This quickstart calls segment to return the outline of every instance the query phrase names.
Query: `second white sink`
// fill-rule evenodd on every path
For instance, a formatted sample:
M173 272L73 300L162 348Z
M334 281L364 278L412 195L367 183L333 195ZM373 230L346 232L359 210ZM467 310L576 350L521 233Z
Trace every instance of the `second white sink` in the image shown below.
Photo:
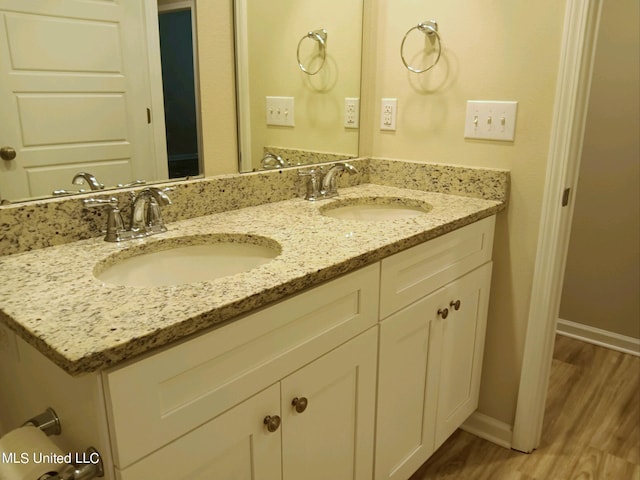
M212 235L210 236L184 237L178 239L155 242L142 249L133 247L113 255L96 266L93 273L98 279L108 284L141 287L167 286L207 281L248 271L270 261L280 253L280 246L274 241L263 237L236 235Z
M384 221L413 218L427 214L432 207L428 203L415 200L392 197L365 197L363 198L344 199L326 205L321 208L321 213L326 216L346 220L377 221Z

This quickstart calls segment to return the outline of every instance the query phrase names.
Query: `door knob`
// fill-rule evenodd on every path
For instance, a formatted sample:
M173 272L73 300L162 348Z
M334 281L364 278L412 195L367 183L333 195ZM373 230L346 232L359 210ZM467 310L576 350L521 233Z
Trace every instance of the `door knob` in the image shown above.
M456 302L452 301L450 303L450 307L454 308L457 312L459 310L461 305L461 301L459 299L455 301Z
M308 399L305 397L301 397L299 398L297 397L292 400L292 406L294 406L297 413L301 413L305 411L308 405Z
M16 156L16 152L14 148L9 146L5 146L1 148L0 149L0 157L4 160L13 160Z
M446 308L442 309L438 309L437 313L444 319L448 318L449 310Z

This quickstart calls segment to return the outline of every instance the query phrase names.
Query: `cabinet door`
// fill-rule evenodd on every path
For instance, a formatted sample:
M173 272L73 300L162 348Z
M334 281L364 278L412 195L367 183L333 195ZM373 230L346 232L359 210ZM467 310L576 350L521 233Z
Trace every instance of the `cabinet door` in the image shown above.
M376 368L377 328L376 326L284 379L281 383L282 392L283 480L344 480L355 479L368 480L372 479Z
M380 334L375 479L406 479L458 428L477 407L483 351L491 267L488 263L416 302L384 320L380 325Z
M437 395L436 389L427 384L427 370L429 355L430 322L436 317L432 313L435 305L430 295L412 304L380 323L378 394L376 433L375 480L392 479L407 479L430 456L434 449L435 420Z
M440 315L433 323L430 344L434 359L441 359L438 365L436 361L430 364L428 374L430 378L437 379L438 399L435 448L439 447L477 408L483 355L491 272L492 263L489 263L450 284L437 294L437 303L432 307L435 311L446 308L449 312L446 319Z
M265 416L279 415L280 403L280 389L278 383L240 404L122 471L118 471L118 480L139 480L144 479L165 480L209 480L214 479L237 480L281 480L281 427L270 433L264 423Z

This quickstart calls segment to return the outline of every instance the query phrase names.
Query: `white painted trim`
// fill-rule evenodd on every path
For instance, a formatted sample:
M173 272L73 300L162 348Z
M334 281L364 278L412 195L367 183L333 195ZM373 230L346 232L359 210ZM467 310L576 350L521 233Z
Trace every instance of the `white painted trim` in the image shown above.
M465 431L505 448L511 449L512 433L512 426L489 416L476 411L470 416L460 428Z
M191 14L192 46L192 55L195 99L196 127L198 155L198 166L199 174L203 174L204 170L202 133L201 122L200 82L199 67L198 41L197 36L197 7L196 0L165 0L167 1L158 0L158 13L164 13L185 10L190 10Z
M624 353L636 356L640 356L640 339L597 328L563 319L558 319L557 324L557 332L558 334Z
M248 172L253 170L252 159L253 156L251 138L251 118L250 103L251 105L249 82L249 51L248 28L248 17L246 0L234 0L235 29L237 96L238 125L239 163L241 172Z
M144 180L168 179L168 165L166 139L166 130L164 112L164 102L162 84L162 75L158 21L158 6L156 0L144 0L144 7L148 52L149 81L152 118L153 145L156 170L156 178Z
M598 22L600 16L601 0L567 0L557 88L541 217L524 352L511 448L525 452L530 452L539 446L542 433L542 426L561 294L573 211L573 195L568 206L563 209L561 203L564 189L570 187L575 194L583 138Z
M158 1L158 12L166 12L184 10L194 10L194 0L177 0L173 1L171 0L169 1Z

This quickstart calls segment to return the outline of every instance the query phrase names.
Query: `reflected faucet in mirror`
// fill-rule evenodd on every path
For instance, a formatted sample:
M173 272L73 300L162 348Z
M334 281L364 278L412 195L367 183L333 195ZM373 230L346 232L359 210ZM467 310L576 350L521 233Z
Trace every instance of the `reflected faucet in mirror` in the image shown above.
M72 182L75 185L81 185L85 183L88 184L91 190L100 190L105 188L105 185L99 182L93 174L86 172L80 172L73 177Z
M287 162L279 155L267 152L263 158L262 157L261 165L263 169L272 169L283 168L291 165Z
M105 188L105 185L99 182L93 174L86 172L81 172L74 175L72 180L72 184L77 185L82 185L87 184L91 191L102 190ZM87 190L81 188L78 190L74 190L58 189L53 191L51 195L57 196L66 195L70 195L87 192Z

